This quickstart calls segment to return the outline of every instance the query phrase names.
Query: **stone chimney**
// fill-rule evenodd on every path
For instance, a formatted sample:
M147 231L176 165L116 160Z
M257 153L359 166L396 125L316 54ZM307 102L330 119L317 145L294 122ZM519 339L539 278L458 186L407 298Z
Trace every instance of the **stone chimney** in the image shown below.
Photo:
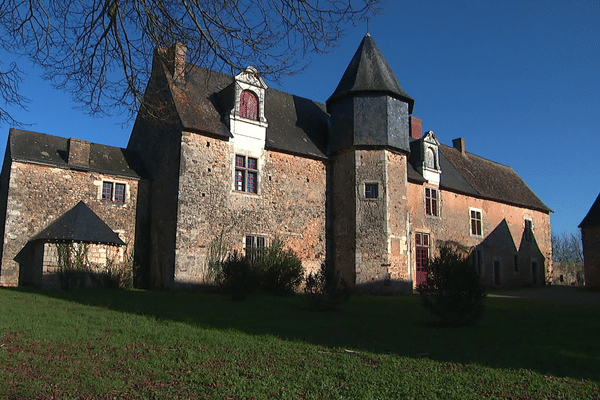
M177 83L184 83L185 79L186 60L187 46L182 43L176 43L171 47L169 56L172 60L172 72L173 80Z
M74 138L70 138L68 141L68 164L71 165L85 167L89 167L90 159L90 147L91 143L83 140Z
M409 117L410 121L410 137L416 139L421 139L422 137L422 120L418 118L411 116Z
M466 154L465 145L465 139L463 138L456 138L458 139L453 139L452 143L454 148L461 152L462 156Z

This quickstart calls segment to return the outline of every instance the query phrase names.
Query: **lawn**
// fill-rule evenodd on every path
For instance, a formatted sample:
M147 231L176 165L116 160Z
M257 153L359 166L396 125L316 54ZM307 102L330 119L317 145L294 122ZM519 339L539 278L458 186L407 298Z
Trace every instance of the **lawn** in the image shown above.
M311 313L301 295L279 298L256 292L242 302L233 302L223 295L177 291L124 291L94 290L45 292L27 289L0 289L0 398L96 398L157 399L188 398L254 399L273 398L355 398L359 399L408 398L425 399L512 398L525 399L600 398L600 305L580 305L549 300L519 299L489 296L485 301L487 309L483 319L475 326L456 328L437 328L416 297L354 297L337 312Z

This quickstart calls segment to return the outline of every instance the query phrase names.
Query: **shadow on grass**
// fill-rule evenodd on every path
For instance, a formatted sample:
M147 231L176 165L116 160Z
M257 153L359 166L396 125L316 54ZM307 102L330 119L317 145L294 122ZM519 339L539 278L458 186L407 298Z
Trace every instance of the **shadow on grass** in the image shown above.
M337 312L311 313L303 296L275 297L261 293L254 293L243 302L234 302L224 295L186 291L116 291L112 290L42 291L36 289L18 288L12 290L39 294L92 306L99 306L113 310L150 316L160 320L177 321L209 329L232 329L254 335L272 335L286 340L301 341L317 345L419 358L426 357L435 360L466 364L474 363L495 368L526 369L549 375L600 381L600 342L597 337L600 327L600 304L581 305L555 300L529 299L513 297L491 296L485 299L486 311L483 318L477 325L457 328L434 327L433 320L420 304L419 297L354 297Z

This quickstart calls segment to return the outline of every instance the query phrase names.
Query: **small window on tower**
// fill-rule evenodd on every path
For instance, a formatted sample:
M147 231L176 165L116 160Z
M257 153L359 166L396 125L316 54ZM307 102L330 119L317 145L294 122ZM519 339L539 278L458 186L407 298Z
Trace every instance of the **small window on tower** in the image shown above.
M378 198L378 184L376 183L366 183L365 186L365 198L372 199L374 199Z

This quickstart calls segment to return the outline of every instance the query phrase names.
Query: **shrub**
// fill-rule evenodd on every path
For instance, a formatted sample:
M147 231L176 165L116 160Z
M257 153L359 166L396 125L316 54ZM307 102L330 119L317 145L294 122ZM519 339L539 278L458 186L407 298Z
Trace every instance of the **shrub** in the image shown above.
M231 294L232 298L237 301L245 299L247 295L256 289L258 282L255 270L251 264L249 258L240 256L236 251L227 257L221 264L219 273L215 280L222 289Z
M309 307L311 311L325 311L337 309L342 301L347 301L350 296L350 292L349 287L343 279L339 279L335 271L330 264L323 263L317 273L309 273L305 281L304 291L309 303Z
M472 323L481 317L484 311L483 300L485 296L484 288L480 283L476 270L462 254L448 246L442 246L438 257L431 259L429 263L426 283L418 288L423 306L438 318L443 325L458 326Z
M301 261L291 249L284 249L284 244L279 238L275 238L270 246L260 249L260 254L252 254L253 265L260 279L261 288L268 292L275 294L279 294L292 293L303 282L304 271Z
M111 259L107 259L106 270L106 286L109 287L121 289L133 289L135 276L138 271L138 265L134 263L133 252L127 252L124 262L116 262Z

